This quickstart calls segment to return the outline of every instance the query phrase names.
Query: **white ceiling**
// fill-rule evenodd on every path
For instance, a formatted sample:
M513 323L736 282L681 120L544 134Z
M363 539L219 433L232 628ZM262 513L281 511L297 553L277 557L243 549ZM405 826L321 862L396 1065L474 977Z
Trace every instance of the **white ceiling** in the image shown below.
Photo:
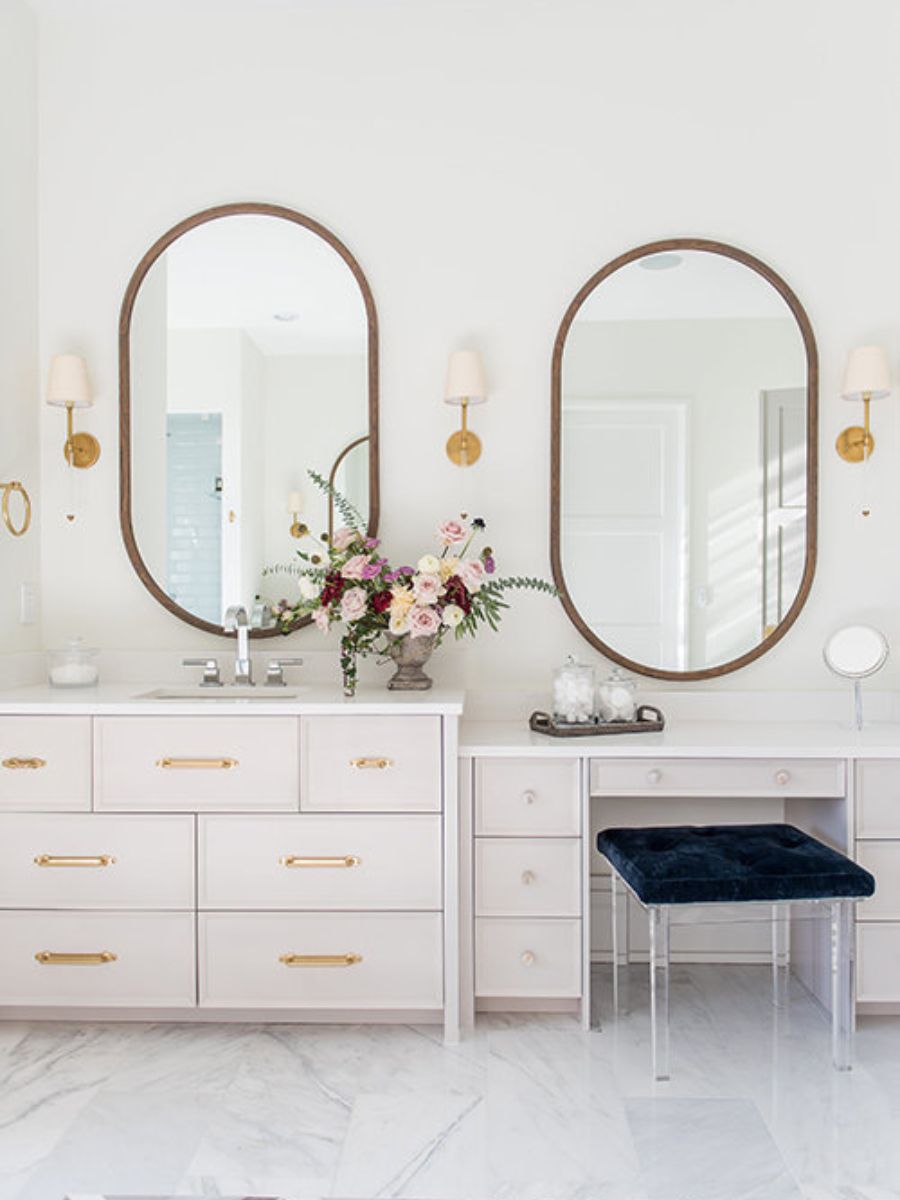
M577 321L596 321L671 319L728 319L793 318L790 310L778 292L758 273L733 259L705 251L684 250L678 252L682 264L667 270L651 270L641 265L641 260L630 263L607 278L588 297L578 312Z
M263 215L233 215L209 221L189 231L169 246L155 268L167 271L168 325L171 330L242 328L265 354L324 353L365 353L366 317L362 293L350 269L337 252L317 234L289 220ZM275 313L296 313L296 321L278 321Z

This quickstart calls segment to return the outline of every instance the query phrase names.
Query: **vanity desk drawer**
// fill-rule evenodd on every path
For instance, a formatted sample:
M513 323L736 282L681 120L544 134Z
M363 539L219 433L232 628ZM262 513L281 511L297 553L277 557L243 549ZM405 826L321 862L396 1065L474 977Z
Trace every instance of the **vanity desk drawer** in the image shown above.
M440 812L442 805L441 718L423 715L376 716L312 716L301 720L301 807L302 811L395 812L411 811Z
M477 839L475 847L475 916L524 916L579 917L581 912L581 845L579 839L552 839Z
M297 810L298 806L298 719L289 717L221 717L115 717L95 719L95 809L110 811L220 811L238 808L259 811Z
M580 831L579 765L577 760L499 759L486 758L475 760L475 833L480 836L578 837Z
M0 810L51 811L88 811L91 807L91 719L86 717L14 716L0 718Z
M0 980L0 1005L123 1007L194 1007L196 1002L194 920L191 913L55 912L0 912L0 960L4 966Z
M475 992L478 997L529 998L578 998L582 992L581 949L581 922L576 920L501 918L477 918L475 922Z
M437 1009L443 1005L442 920L440 913L266 913L236 914L216 912L200 914L200 1005L208 1007L277 1008Z
M0 819L0 909L194 909L194 845L193 818L185 816L101 816L93 814L1 814Z
M857 845L856 861L872 874L876 881L876 890L873 896L858 903L856 911L857 919L862 921L883 920L900 921L900 841L860 841Z
M856 835L860 838L900 838L900 760L859 760L856 765Z
M228 909L440 910L442 906L442 845L440 816L427 814L240 816L200 816L198 832L199 858L199 903L201 908Z
M857 1001L862 1002L895 1004L900 1002L900 922L863 922L857 925Z
M845 793L845 769L843 761L803 759L692 759L688 758L632 759L597 758L591 761L591 795L598 796L655 795L676 797L701 795L758 798L773 796L816 798L842 797Z

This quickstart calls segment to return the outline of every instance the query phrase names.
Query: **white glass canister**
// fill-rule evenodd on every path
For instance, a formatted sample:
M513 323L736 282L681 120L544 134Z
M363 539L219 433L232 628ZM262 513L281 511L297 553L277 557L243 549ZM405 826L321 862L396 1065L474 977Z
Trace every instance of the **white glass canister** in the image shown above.
M579 663L570 655L565 664L555 672L553 686L553 715L557 722L569 724L581 724L593 722L595 718L595 672L593 667Z
M601 719L605 721L635 721L637 709L636 693L637 689L636 680L623 674L617 667L598 687L597 705Z
M81 638L73 638L62 649L49 651L49 676L51 685L55 687L83 687L96 685L99 678L97 659L99 654L98 650L85 647Z

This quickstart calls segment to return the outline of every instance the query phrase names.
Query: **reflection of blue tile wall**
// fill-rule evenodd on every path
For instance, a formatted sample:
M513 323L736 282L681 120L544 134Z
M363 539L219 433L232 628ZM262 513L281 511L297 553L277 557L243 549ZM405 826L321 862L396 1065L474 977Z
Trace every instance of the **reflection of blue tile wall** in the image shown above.
M220 413L173 413L167 415L167 470L166 493L167 535L167 592L182 608L213 623L221 622L221 559L222 555L221 494L216 488L222 474L222 418Z

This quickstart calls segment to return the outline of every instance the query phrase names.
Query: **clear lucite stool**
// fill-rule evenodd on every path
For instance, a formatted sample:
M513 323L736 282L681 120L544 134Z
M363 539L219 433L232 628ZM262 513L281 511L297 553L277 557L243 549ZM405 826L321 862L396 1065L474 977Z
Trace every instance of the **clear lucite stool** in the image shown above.
M613 1011L618 1016L620 1003L620 966L628 958L623 936L623 915L630 894L648 915L652 1070L655 1080L669 1080L669 1009L670 933L672 925L735 920L733 910L745 904L768 907L771 930L773 1003L782 1008L787 1000L790 965L790 927L794 916L828 917L830 923L831 969L832 1055L836 1070L851 1070L854 1023L854 907L857 900L874 892L874 879L863 868L794 827L783 825L609 829L598 835L598 848L611 866ZM831 893L822 895L803 895L803 890Z

